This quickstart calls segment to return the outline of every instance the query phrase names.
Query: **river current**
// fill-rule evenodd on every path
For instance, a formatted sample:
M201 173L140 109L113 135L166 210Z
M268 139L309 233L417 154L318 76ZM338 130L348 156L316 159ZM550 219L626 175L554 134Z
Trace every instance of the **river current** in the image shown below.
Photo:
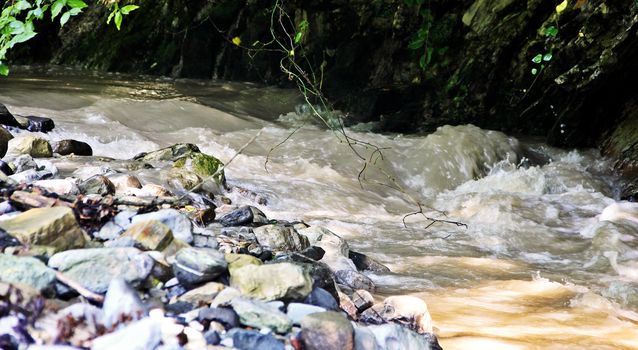
M382 147L384 157L368 168L364 179L357 176L363 164L347 144L339 141L332 132L311 122L298 106L301 101L297 92L242 83L134 78L125 76L67 72L17 73L0 81L0 101L15 114L51 117L57 128L43 137L55 140L71 138L90 143L96 155L122 159L180 142L196 143L201 150L228 162L256 133L261 132L229 165L225 173L230 184L253 191L261 200L260 208L272 219L303 220L313 225L323 225L347 239L352 249L376 258L389 267L393 273L368 275L377 283L379 300L388 295L409 294L423 298L428 305L444 349L522 350L527 349L638 349L638 207L615 199L616 180L610 173L610 165L593 150L559 150L533 140L524 140L469 125L442 127L430 135L411 136L369 133L364 124L347 130L351 137ZM427 216L465 224L436 223L430 226L424 215L406 215L420 210L415 201L421 202ZM228 195L237 203L255 201L236 190ZM371 149L359 149L363 155L371 155ZM268 154L273 147L289 137L287 141Z

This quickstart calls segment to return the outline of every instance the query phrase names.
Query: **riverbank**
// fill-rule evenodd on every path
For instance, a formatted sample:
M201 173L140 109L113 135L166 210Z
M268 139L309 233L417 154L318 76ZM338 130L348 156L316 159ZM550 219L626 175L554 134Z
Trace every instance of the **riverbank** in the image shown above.
M242 349L383 349L394 346L417 349L438 348L427 306L421 299L408 296L391 297L377 303L372 295L375 285L363 271L388 271L387 267L362 254L351 251L346 241L327 229L298 222L272 220L254 206L236 206L223 193L234 190L262 205L266 203L256 193L226 185L222 163L191 144L179 144L124 160L92 157L90 145L76 140L61 140L52 147L47 140L23 132L14 137L3 127L0 148L7 152L2 161L2 219L0 223L0 318L0 348L20 350L31 345L56 344L95 349L178 349L213 349L220 345ZM132 173L139 171L153 172L174 185L170 188L141 181ZM4 109L3 120L9 128L22 126ZM197 186L197 192L184 191Z

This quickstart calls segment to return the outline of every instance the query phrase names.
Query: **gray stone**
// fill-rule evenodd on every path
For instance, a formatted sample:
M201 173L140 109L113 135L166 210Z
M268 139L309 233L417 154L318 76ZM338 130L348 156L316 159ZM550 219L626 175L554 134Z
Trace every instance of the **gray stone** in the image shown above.
M33 170L37 170L38 166L34 159L29 155L20 155L13 160L13 163L15 167L15 172L17 173L33 169Z
M23 128L31 132L39 132L46 133L54 129L55 125L53 120L50 118L34 116L15 116L16 120L20 123Z
M55 272L39 260L31 257L22 257L0 254L0 282L25 284L41 292L47 294L52 293L56 277Z
M369 328L365 326L358 326L358 325L354 327L354 350L382 350L380 346L377 343L375 336Z
M111 240L115 239L121 235L125 230L127 228L131 226L131 220L138 212L131 210L124 210L117 214L113 219L109 221L101 228L99 232L95 234L95 237L104 240Z
M97 194L103 196L107 195L111 195L115 193L115 187L113 183L105 176L101 175L95 175L78 184L80 191L84 194Z
M180 282L186 285L192 285L210 281L215 279L227 270L227 263L225 259L224 254L214 249L202 248L184 248L177 252L173 266L173 271Z
M269 222L265 214L260 210L252 206L243 206L223 216L219 221L224 226L239 226L255 224L265 224Z
M67 179L49 179L45 180L38 180L32 185L46 189L48 191L61 195L75 194L79 193L79 189L76 184L72 181Z
M27 154L35 158L43 158L52 156L52 148L48 141L40 137L32 135L21 135L9 140L8 145L7 154L12 155L18 155Z
M283 341L277 340L272 334L263 334L256 331L240 329L233 329L225 336L233 339L233 347L239 350L284 350L285 348Z
M276 225L266 225L254 229L253 231L258 242L262 247L275 251L300 251L310 246L309 245L308 239L298 233L291 227Z
M305 303L321 307L330 310L339 310L339 305L333 296L329 292L324 289L316 286L304 301Z
M265 303L255 300L249 299L242 297L236 297L230 303L234 310L238 315L241 323L248 326L259 328L268 328L279 333L286 333L292 328L292 322L285 314L278 310L269 306Z
M61 155L67 155L74 154L78 156L93 156L93 151L91 147L88 143L80 141L69 139L65 139L54 143L52 148L54 153L57 153Z
M428 333L432 333L433 329L432 320L426 304L422 299L414 296L406 295L401 296L392 296L385 299L381 307L376 308L385 321L390 322L398 322L421 334Z
M291 300L302 300L311 292L313 283L309 273L303 267L290 263L278 263L267 265L254 265L250 264L231 271L231 285L240 290L245 295L258 299L267 301L280 299Z
M138 320L146 316L147 312L146 308L136 291L128 285L124 279L120 278L114 278L109 285L103 304L103 313L102 324L109 329L123 319L130 320Z
M112 333L93 339L91 350L111 350L115 349L138 350L144 350L153 349L159 345L162 339L161 321L151 318L147 318L133 323Z
M135 216L132 218L131 223L134 224L142 221L157 220L170 228L175 238L190 244L193 240L192 233L192 224L188 216L174 209L162 209L158 211Z
M370 271L380 273L386 273L391 272L389 268L378 261L364 254L352 251L349 251L348 257L352 260L356 267L360 271Z
M10 219L0 222L0 227L24 244L49 246L59 251L74 248L83 247L85 243L85 238L76 220L75 215L72 209L64 207L53 207L51 208L38 208L29 210Z
M354 347L354 330L352 324L342 313L331 311L309 314L301 320L301 339L305 350L352 350Z
M328 311L326 309L321 307L307 304L299 303L289 303L287 310L287 315L295 325L300 325L302 319L306 316L313 313Z
M209 282L205 284L196 288L192 289L178 297L177 301L191 304L197 307L201 305L207 304L211 302L225 287L225 285L217 282Z
M198 318L199 322L210 322L212 321L220 323L227 329L235 328L239 326L239 317L236 312L232 309L228 308L204 308L199 310L198 314Z
M88 289L97 293L105 293L110 283L114 278L121 277L128 283L136 287L142 284L152 271L154 263L153 259L136 248L94 248L88 249L71 250L56 254L50 258L48 265L62 272Z
M366 290L355 290L352 296L352 300L359 312L366 310L374 304L374 297Z

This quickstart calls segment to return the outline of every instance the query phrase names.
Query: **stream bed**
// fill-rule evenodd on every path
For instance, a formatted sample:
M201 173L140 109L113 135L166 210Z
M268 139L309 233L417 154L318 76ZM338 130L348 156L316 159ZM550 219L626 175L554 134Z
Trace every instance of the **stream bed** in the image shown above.
M345 238L353 249L373 257L388 266L393 273L368 275L377 284L377 298L399 294L415 295L427 301L443 349L638 349L638 206L614 200L616 181L607 162L594 150L559 150L527 137L520 139L469 125L445 126L426 136L377 134L365 131L368 126L362 124L346 130L352 138L381 147L383 154L358 178L364 164L347 143L340 142L333 132L313 122L303 110L298 92L242 83L178 80L55 71L43 73L17 71L0 83L0 99L14 114L44 116L55 120L55 130L41 136L53 140L74 139L90 143L95 155L125 159L180 142L189 142L225 162L236 156L225 170L229 184L247 189L259 196L260 208L270 219L303 220L312 225L324 226ZM235 190L227 195L236 203L255 201ZM372 155L372 148L354 147L366 158ZM453 222L432 224L425 216ZM237 156L237 152L259 132L259 136Z

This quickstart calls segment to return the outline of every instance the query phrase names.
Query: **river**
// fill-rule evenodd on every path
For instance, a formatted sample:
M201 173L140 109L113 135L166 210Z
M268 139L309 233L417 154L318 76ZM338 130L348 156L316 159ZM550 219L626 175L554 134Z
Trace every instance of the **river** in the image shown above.
M357 176L363 164L347 143L339 142L334 133L313 123L296 107L301 101L295 91L261 87L255 84L131 77L113 74L76 73L62 69L51 72L15 72L0 82L0 101L15 114L45 116L54 119L57 128L43 136L53 140L72 138L90 143L96 155L123 158L180 142L195 143L205 152L227 161L261 130L261 134L225 169L229 184L253 191L263 202L259 207L271 218L303 221L327 227L348 240L352 249L375 257L393 270L389 274L368 275L378 284L377 298L397 294L411 294L423 298L429 306L441 344L446 350L459 349L638 349L638 227L636 206L621 204L621 211L635 212L630 219L619 218L612 205L601 220L602 211L613 203L617 179L610 174L610 165L593 150L559 150L532 139L520 139L468 125L443 127L429 135L413 136L369 133L364 124L347 131L351 137L381 147L384 157L369 165L364 179ZM465 224L431 223L422 215L406 215L419 210L414 201L422 202L425 215ZM228 195L237 203L254 201L236 190ZM354 146L367 157L373 150Z

